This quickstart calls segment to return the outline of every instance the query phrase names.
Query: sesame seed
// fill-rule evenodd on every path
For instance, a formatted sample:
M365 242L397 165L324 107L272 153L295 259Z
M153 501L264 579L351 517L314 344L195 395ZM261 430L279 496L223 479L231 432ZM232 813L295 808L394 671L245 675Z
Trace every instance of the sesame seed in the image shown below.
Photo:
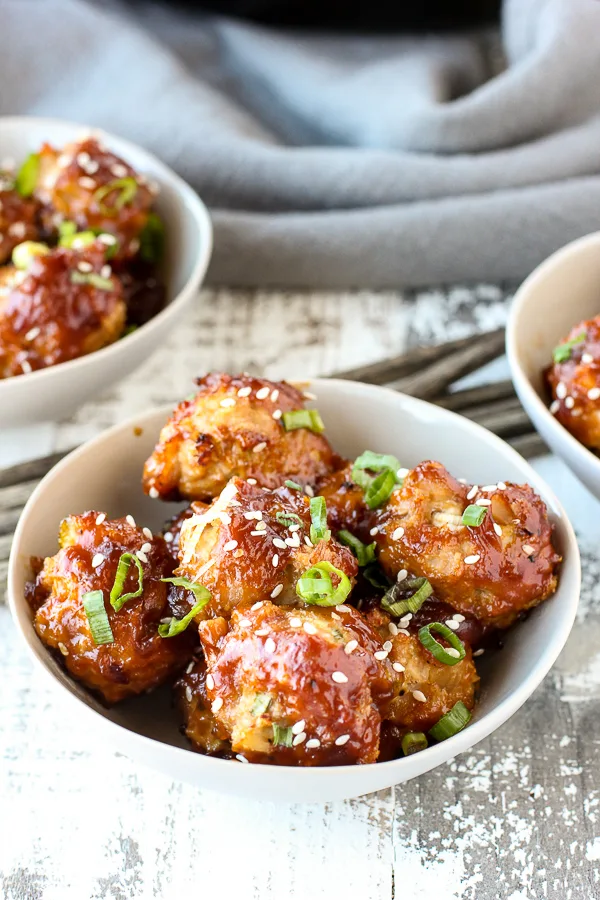
M234 398L226 398L220 401L220 406L223 408L228 408L236 406L236 402Z
M461 624L453 619L449 619L445 621L445 625L449 628L454 631L458 630Z
M445 648L445 650L446 654L454 658L460 658L460 651L452 647L448 648Z
M507 485L504 482L500 481L497 484L497 489L500 490L505 490L507 489Z
M493 527L496 534L501 537L502 535L502 530L501 526L497 523L494 522Z
M406 636L410 636L408 630L401 628L399 628L399 634L402 634Z
M279 556L278 554L274 554L271 561L273 567L277 567L279 563Z
M269 395L270 391L269 387L263 387L256 392L256 398L260 400L267 399L265 398Z
M105 560L104 555L100 553L96 553L93 557L91 563L92 567L95 568L99 567Z
M583 353L581 358L581 362L588 365L593 363L594 362L594 358L592 354L585 352L587 353Z
M292 744L293 746L297 746L301 744L305 741L306 737L306 733L303 731L299 733L293 738Z
M497 484L493 484L489 485L485 485L479 489L482 492L495 492L497 488Z
M341 616L334 612L331 612L331 618L335 619L337 621L341 621Z
M385 660L387 658L389 651L385 650L379 650L381 651L376 651L374 654L374 658L379 661Z
M475 505L482 507L487 507L491 506L491 499L481 498L476 501Z
M392 636L396 636L398 633L398 628L394 622L390 622L388 625L388 629L390 633Z
M259 521L256 526L256 530L260 532L262 531L266 531L267 527L266 523L263 521Z
M593 387L587 392L587 396L589 399L594 401L600 398L600 387Z
M408 573L406 569L400 569L397 575L397 582L400 583L406 579L408 575Z
M278 389L274 389L271 393L271 397L270 398L272 402L276 402L279 396L279 391Z
M265 628L255 631L256 636L263 637L265 637L269 635L270 631L268 628Z
M404 479L408 475L410 470L408 468L402 467L398 469L396 474L399 479Z
M452 617L455 621L460 623L465 621L465 616L459 613L457 613Z
M147 553L151 551L152 547L153 546L149 543L147 542L142 545L141 550L145 553Z
M29 341L33 341L40 333L41 329L37 326L32 328L27 332L25 336L25 340Z
M372 528L371 528L369 533L370 533L371 536L375 536L379 532L379 528L376 526Z
M292 617L289 621L290 626L294 628L301 627L302 625L302 621L300 618L296 617Z
M116 238L111 234L107 233L103 233L98 236L98 240L99 240L104 244L108 246L113 246L116 242Z
M477 485L473 485L467 495L467 499L469 500L474 498L478 492L478 487Z
M304 537L304 541L307 547L311 548L314 546L312 542L310 541L309 537L305 535Z
M292 726L292 734L296 735L304 731L305 727L305 720L301 719Z
M253 452L256 453L262 452L266 447L267 443L263 441L257 444L253 447Z
M257 483L256 479L252 478L248 478L246 483L253 486L257 484Z
M271 598L276 598L283 590L284 585L280 583L276 585L276 586L271 593Z
M142 550L138 550L135 555L140 561L144 563L148 563L148 559L144 551Z
M549 407L550 411L553 415L557 413L558 412L560 408L560 404L558 400L554 400Z
M249 396L251 392L251 388L246 386L239 389L237 393L238 397L240 397L240 398Z
M575 399L571 396L567 396L565 399L565 407L569 409L573 408L575 404Z
M238 541L234 540L230 540L223 546L223 550L224 552L228 552L234 550L238 545Z
M112 274L112 270L110 266L111 265L106 264L104 265L103 265L100 271L100 275L105 278L110 278Z
M528 544L523 544L522 549L523 553L527 556L533 555L535 551L532 546Z
M259 601L257 602L251 606L251 611L255 611L259 609L264 605L264 601Z
M211 707L212 713L216 713L220 710L223 705L223 700L221 697L217 697L212 703Z
M164 536L164 539L166 543L172 543L174 539L174 535L170 532L166 532Z
M457 479L459 483L465 485L468 483L467 479L461 477Z
M274 546L280 549L287 549L287 546L285 542L279 538L274 538L272 542Z
M189 685L185 687L185 695L188 702L191 702L192 698L192 691Z
M313 635L317 633L317 629L311 622L307 621L306 620L303 624L303 628L306 633L312 635Z
M485 650L482 648L479 649L473 652L473 656L476 657L478 657L484 654Z
M399 620L399 626L402 630L407 628L412 617L412 614L409 613L405 615L400 619Z
M343 604L339 604L336 608L338 612L349 612L352 610L348 606Z
M58 647L63 656L69 656L69 652L66 646L63 642L58 642Z
M91 272L93 268L91 264L86 261L82 261L77 264L77 266L78 270L82 272L87 273Z
M243 514L245 519L250 520L256 519L261 521L262 517L262 511L258 510L252 510L246 512Z
M393 532L391 536L392 540L396 541L403 537L405 532L404 528L402 526L398 526Z
M346 655L350 655L358 646L358 641L353 639L348 642L344 647L344 651Z
M293 536L285 539L285 545L291 547L296 548L300 547L300 538L298 534L294 534Z
M314 492L313 488L309 485L306 485L304 489L307 496L312 497L314 496Z
M335 741L335 745L339 746L343 746L344 745L348 742L350 738L350 734L346 734L339 736Z
M388 652L388 653L391 651L392 647L392 642L388 640L383 644L382 649Z
M304 391L303 394L304 399L309 400L316 400L317 396L313 393L308 391Z
M130 514L125 517L127 523L132 527L136 527L136 523L134 517Z
M249 764L249 760L242 755L240 754L236 754L236 759L240 762L245 764Z
M195 663L193 659L188 665L186 669L186 674L190 674L193 671ZM206 682L208 686L208 678L213 676L207 676Z
M95 521L95 525L100 525L104 522L106 518L106 514L104 513L100 513L97 517Z
M241 558L244 554L244 553L243 549L238 547L233 553L233 557L236 558Z
M266 536L266 532L263 528L263 530L254 530L250 532L251 537L252 536L259 536L264 537Z
M244 627L250 627L252 623L248 618L240 618L238 621L239 626Z
M24 222L16 222L8 227L8 233L12 236L19 237L24 237L26 230Z
M414 698L414 699L420 702L426 702L427 700L426 696L422 692L418 690L411 691Z
M88 176L82 176L77 180L80 186L86 189L94 190L97 186L95 180Z
M567 390L566 386L563 382L559 382L556 387L556 394L557 398L561 400L565 398L567 394Z
M281 418L283 414L281 409L276 409L272 414L272 418L276 420L282 419Z
M265 642L265 650L270 653L271 653L275 652L276 646L275 641L270 636Z
M468 565L472 565L478 562L481 558L479 554L474 554L476 555L470 555L464 558L464 562Z
M319 747L320 747L320 740L316 738L315 738L308 740L306 743L306 748L309 749L315 749Z
M331 676L333 681L340 684L348 682L348 678L343 672L339 671L334 671Z
M149 488L149 494L150 498L154 499L158 498L159 494L158 490L154 487Z
M405 671L405 668L401 663L395 662L392 665L392 667L396 672L401 673Z

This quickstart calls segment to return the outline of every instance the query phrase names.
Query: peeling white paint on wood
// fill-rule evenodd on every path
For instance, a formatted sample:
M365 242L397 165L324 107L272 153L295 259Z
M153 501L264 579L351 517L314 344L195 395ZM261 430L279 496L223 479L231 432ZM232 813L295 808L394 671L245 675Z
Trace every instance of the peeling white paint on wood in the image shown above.
M597 537L586 530L581 542L584 553L584 594L578 620L564 655L528 703L501 730L464 755L411 783L364 798L322 806L280 806L214 795L144 769L94 742L83 721L73 720L71 710L26 657L5 608L0 608L0 894L6 900L166 900L217 895L225 900L381 900L591 900L600 896L600 566ZM475 290L429 291L411 297L396 293L298 294L206 292L190 323L183 325L142 369L112 393L90 404L72 421L40 431L36 454L75 443L144 408L178 399L190 391L192 375L210 368L247 369L276 377L323 373L400 351L417 340L437 341L504 324L505 296L497 287L483 286Z

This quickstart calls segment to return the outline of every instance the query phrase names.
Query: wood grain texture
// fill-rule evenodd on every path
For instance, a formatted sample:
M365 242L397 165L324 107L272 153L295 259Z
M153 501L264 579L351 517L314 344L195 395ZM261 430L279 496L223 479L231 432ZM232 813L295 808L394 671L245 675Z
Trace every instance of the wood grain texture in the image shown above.
M305 806L281 806L212 795L140 767L97 743L86 719L80 720L33 664L20 642L6 610L0 607L0 895L6 900L165 900L216 895L239 900L405 900L591 900L600 896L600 732L596 723L600 706L600 570L596 546L582 540L585 585L578 621L565 653L530 701L502 729L469 752L421 778L388 791L343 803ZM137 374L57 429L56 448L67 448L138 411L188 394L193 373L212 368L246 369L274 376L299 376L361 365L424 341L432 343L503 325L507 294L491 285L472 290L459 288L407 296L397 293L310 294L206 293L191 318Z

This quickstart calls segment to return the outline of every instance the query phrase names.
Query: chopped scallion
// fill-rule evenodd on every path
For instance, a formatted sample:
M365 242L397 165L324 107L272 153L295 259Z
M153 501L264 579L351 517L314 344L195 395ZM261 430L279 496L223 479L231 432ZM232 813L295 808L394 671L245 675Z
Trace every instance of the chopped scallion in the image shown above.
M369 470L375 472L380 472L388 469L392 471L396 474L400 468L400 463L398 459L392 455L388 454L377 454L369 450L362 453L354 462L353 469L360 470Z
M258 717L263 715L267 710L271 703L271 696L267 693L257 693L251 710L251 715Z
M104 602L103 592L100 590L96 590L84 594L82 598L83 607L87 617L93 640L96 645L101 645L113 643L114 639Z
M197 602L198 603L203 602L203 606L207 604L211 597L211 593L202 585L181 576L180 577L162 578L161 581L165 583L170 583L176 586L182 587L192 592Z
M162 257L164 251L165 235L165 228L162 220L158 214L154 212L150 212L146 224L139 235L140 245L140 255L146 262L155 263L159 262Z
M313 544L315 544L322 540L329 540L331 533L327 526L327 515L325 498L320 496L310 498L310 512L311 516L310 539Z
M88 284L100 290L113 290L114 286L113 281L98 274L93 272L86 273L76 270L71 272L70 278L72 283L77 284L86 285Z
M17 269L24 270L28 269L35 257L49 255L50 249L45 243L30 241L26 241L14 247L12 254L12 262Z
M466 652L464 644L453 631L444 624L439 622L434 622L426 625L419 629L418 637L423 646L440 662L451 666L455 665L465 658ZM447 649L434 638L432 632L435 632L448 642L458 655L456 656L449 653Z
M388 469L383 471L373 479L365 491L364 499L369 508L374 509L379 507L386 503L396 486L396 476L394 472Z
M442 741L456 734L460 731L467 725L471 718L471 714L462 701L458 701L449 712L448 712L429 730L429 734L437 741Z
M339 605L344 602L351 590L352 586L349 578L340 570L327 561L321 561L305 571L297 583L296 592L307 604L327 607ZM334 589L330 574L336 575L339 580L337 585Z
M290 431L305 428L315 433L320 433L324 431L324 424L318 411L313 409L298 409L283 413L282 419L285 430Z
M93 230L85 230L87 231L75 232L69 232L60 236L59 242L59 246L68 248L81 249L90 245L98 238ZM62 223L65 224L76 224L74 223Z
M364 568L362 573L364 578L376 589L385 591L390 587L390 582L378 563L371 563Z
M133 553L127 552L121 555L118 565L114 583L110 593L110 604L117 613L128 600L136 598L142 594L143 586L143 569L140 561ZM132 561L137 568L138 574L138 586L135 591L123 594L122 592Z
M585 331L575 337L555 347L553 351L553 359L555 363L560 363L568 361L571 357L572 349L578 344L583 342L587 336Z
M429 581L425 577L408 578L404 581L393 585L386 593L382 599L381 606L392 615L400 617L409 612L415 614L432 593L433 589ZM406 596L407 591L412 592Z
M341 530L337 535L339 542L349 547L356 557L360 567L366 566L374 562L376 558L376 543L374 542L368 545L364 544L360 539L347 530Z
M471 527L477 527L482 524L486 516L486 508L481 506L471 504L467 506L462 515L462 524Z
M196 615L204 608L211 597L210 592L201 585L197 585L189 589L194 591L195 596L201 596L200 600L185 616L180 619L174 617L167 623L161 623L158 627L158 632L161 637L168 638L178 635L187 629L188 625L192 622ZM206 596L201 592L205 592Z
M277 512L275 517L277 522L287 527L294 524L302 524L302 520L299 515L295 514L295 513L279 511Z
M36 187L39 173L40 158L38 153L31 153L25 160L18 171L15 182L16 191L23 197L28 197L32 195Z
M274 723L272 726L273 734L273 745L277 746L292 747L293 735L292 727L281 726Z
M103 214L108 215L114 215L133 200L138 190L138 185L136 179L131 176L117 179L99 188L94 192L93 197ZM103 203L104 199L114 192L118 192L114 203L110 205Z
M427 738L425 734L421 732L408 732L402 739L401 745L402 751L405 756L408 756L421 751L427 748L428 744Z
M301 491L303 490L301 485L294 481L289 479L284 482L284 485L293 490Z

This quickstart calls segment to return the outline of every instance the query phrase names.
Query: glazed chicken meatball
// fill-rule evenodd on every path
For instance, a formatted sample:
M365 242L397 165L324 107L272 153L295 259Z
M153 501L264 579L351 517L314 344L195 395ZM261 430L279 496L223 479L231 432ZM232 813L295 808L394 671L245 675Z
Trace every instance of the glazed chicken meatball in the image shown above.
M37 221L38 204L35 200L21 196L16 189L12 178L0 172L0 265L9 262L14 248L23 241L35 240L39 237L40 231Z
M593 319L582 322L573 328L564 342L554 350L555 363L546 371L546 378L553 400L550 409L560 423L583 444L596 451L600 451L600 315Z
M126 312L120 283L104 260L104 244L95 242L82 250L56 249L44 255L32 256L26 271L12 270L12 286L5 295L0 312L0 378L26 373L85 355L113 342L121 336L125 324Z
M544 502L529 486L502 483L480 487L465 485L455 479L439 462L426 461L413 468L380 511L378 532L374 538L378 548L378 558L385 572L393 579L403 569L429 580L437 596L461 613L472 614L484 623L502 627L510 625L520 613L542 602L556 590L556 568L561 559L552 544L552 529ZM484 521L477 527L462 525L463 511L470 505L481 504L486 511Z
M346 764L375 762L378 755L382 708L388 704L393 694L393 672L389 663L375 657L381 650L381 641L356 610L346 606L329 609L312 607L301 610L284 609L266 601L255 607L235 610L229 622L222 618L202 622L199 627L200 638L206 659L205 694L218 725L217 736L227 735L233 752L249 761L301 766ZM192 689L186 731L191 737L216 732L194 721Z
M301 492L284 486L271 491L234 477L209 508L201 506L199 513L186 519L181 529L179 548L180 563L177 574L206 587L212 594L211 600L199 614L200 619L230 615L234 608L269 598L276 599L277 604L303 605L304 601L296 594L296 585L301 575L313 566L323 562L332 566L352 583L357 573L357 563L351 552L332 538L312 544L309 537L311 521L308 498ZM334 590L341 580L340 575L332 572L330 577Z
M364 490L352 480L352 462L347 462L343 467L322 479L318 486L318 494L324 497L327 505L328 521L334 533L338 533L341 529L348 530L365 543L370 543L373 539L370 533L371 529L377 526L379 510L371 510L366 504L364 498Z
M220 722L212 712L206 689L207 666L203 655L200 651L189 664L184 673L174 684L174 694L182 716L184 733L195 749L206 754L228 757L232 756L229 732Z
M194 644L193 628L177 636L164 638L158 634L159 623L173 614L169 604L170 585L160 580L172 576L173 563L162 536L151 536L127 519L109 520L94 510L79 516L70 516L62 522L59 535L59 552L54 556L46 558L34 584L30 586L30 600L35 610L34 627L43 644L60 653L69 673L111 704L156 687L177 673L191 656ZM137 553L143 568L142 593L126 601L118 611L114 610L109 600L122 553ZM105 609L113 636L113 642L96 645L83 603L84 595L93 591L103 591ZM122 590L134 594L138 588L138 568L131 563Z
M44 223L49 231L54 230L64 221L74 222L79 229L111 235L117 240L113 247L115 260L131 258L139 251L141 235L148 223L156 191L143 175L138 174L130 165L91 136L58 150L45 143L37 156L37 169L34 194L46 208Z
M159 442L145 465L143 483L146 493L167 500L187 499L209 501L218 495L232 476L254 479L262 487L275 488L289 478L302 486L312 485L339 465L339 459L323 435L304 426L290 431L284 425L284 413L304 409L304 395L286 382L273 382L245 375L235 377L223 374L211 374L198 380L199 390L194 397L181 403L161 431Z

